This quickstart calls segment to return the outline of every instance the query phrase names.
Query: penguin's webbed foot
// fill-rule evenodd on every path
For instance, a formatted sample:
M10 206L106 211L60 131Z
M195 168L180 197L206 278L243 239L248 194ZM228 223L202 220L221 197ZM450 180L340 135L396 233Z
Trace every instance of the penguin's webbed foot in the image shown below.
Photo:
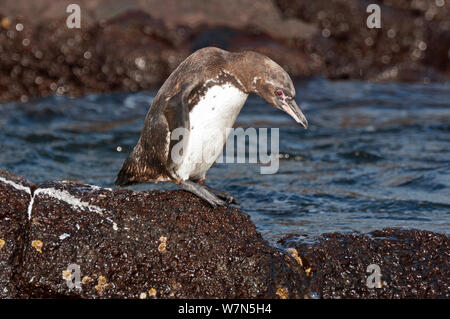
M240 205L240 202L234 198L234 197L231 193L224 191L218 190L205 185L205 186L210 192L214 194L218 197L225 201L229 204L233 204Z
M226 203L217 196L206 187L191 181L187 180L179 182L179 186L185 190L192 193L202 199L209 203L214 209L218 206L226 206Z

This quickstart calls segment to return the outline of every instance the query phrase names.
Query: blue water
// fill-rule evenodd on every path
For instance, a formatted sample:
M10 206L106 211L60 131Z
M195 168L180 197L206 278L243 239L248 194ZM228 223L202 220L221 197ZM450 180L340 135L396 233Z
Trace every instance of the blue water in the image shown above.
M390 226L425 229L449 234L450 230L450 84L407 84L401 83L379 84L360 82L332 82L321 79L297 83L297 101L302 107L310 123L309 130L304 130L285 114L271 107L257 97L250 97L235 125L241 127L278 127L280 131L280 168L276 175L260 175L260 164L216 164L208 173L208 185L234 193L241 202L241 209L250 215L259 230L272 242L287 233L302 235L306 240L324 232L357 230L363 232ZM52 97L26 103L6 103L0 106L0 167L25 177L34 182L63 179L111 187L123 161L137 141L144 118L155 92L113 94L94 94L81 98ZM161 188L170 189L175 188L166 184L151 185L133 186L134 190Z

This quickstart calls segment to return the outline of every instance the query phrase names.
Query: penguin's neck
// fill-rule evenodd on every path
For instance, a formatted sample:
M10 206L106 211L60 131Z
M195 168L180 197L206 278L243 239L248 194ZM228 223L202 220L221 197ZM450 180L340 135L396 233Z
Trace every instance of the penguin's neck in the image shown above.
M257 88L257 82L265 80L266 73L264 69L265 65L265 58L261 55L254 52L244 52L236 55L230 66L231 72L243 85L245 89L245 94L250 94L254 93L259 95Z

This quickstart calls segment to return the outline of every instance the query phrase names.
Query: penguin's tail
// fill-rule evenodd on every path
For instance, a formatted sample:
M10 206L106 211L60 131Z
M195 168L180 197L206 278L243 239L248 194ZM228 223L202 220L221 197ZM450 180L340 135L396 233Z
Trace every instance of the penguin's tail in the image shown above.
M118 174L114 185L118 186L123 187L146 181L147 180L145 172L145 166L141 164L140 157L137 153L135 148L127 158L123 164L121 169Z
M161 160L154 160L149 162L148 158L142 155L142 152L140 146L136 146L130 154L123 164L123 165L117 176L115 183L116 186L124 187L139 183L146 182L154 182L166 180L168 175Z
M130 164L129 158L127 158L117 176L115 183L116 186L124 187L138 183L137 179L136 181L136 176L133 172L135 171L131 168L134 166Z

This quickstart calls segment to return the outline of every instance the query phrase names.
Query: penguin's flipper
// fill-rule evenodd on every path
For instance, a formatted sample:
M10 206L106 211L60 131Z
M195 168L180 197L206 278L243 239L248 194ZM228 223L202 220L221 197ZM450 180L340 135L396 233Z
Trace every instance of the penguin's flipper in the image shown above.
M175 172L177 167L181 164L186 153L184 150L186 150L189 139L190 131L190 125L189 114L190 110L189 99L191 95L199 85L195 82L189 84L185 84L177 94L173 96L168 100L164 110L164 115L167 121L168 127L170 134L170 142L168 151L167 168L169 172ZM177 145L176 149L173 148Z

